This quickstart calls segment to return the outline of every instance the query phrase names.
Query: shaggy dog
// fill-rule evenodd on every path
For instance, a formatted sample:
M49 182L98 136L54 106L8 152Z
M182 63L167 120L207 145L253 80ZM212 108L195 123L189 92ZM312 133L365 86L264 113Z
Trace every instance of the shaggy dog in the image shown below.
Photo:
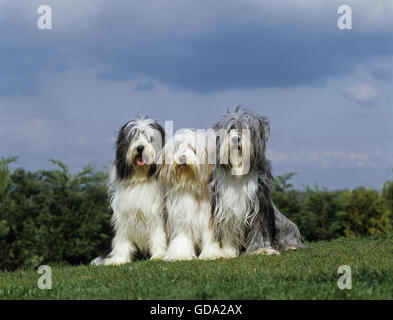
M213 234L211 207L211 192L208 185L212 164L208 164L209 153L214 155L214 138L209 140L209 136L203 132L186 129L175 134L173 138L168 140L163 151L164 160L159 166L159 175L166 186L165 206L166 228L169 239L168 251L164 257L165 260L190 260L197 257L198 252L200 252L199 259L213 259L221 256L219 245Z
M266 157L266 145L270 131L269 123L265 118L237 107L234 112L228 114L214 126L217 138L217 163L214 167L210 184L212 191L212 205L215 233L219 240L226 257L237 257L243 248L246 253L279 254L278 250L293 248L304 247L297 226L277 210L272 202L270 186L272 181L271 166L269 161Z
M164 191L155 174L157 161L159 157L165 136L164 130L155 120L139 118L128 122L120 129L116 144L116 158L110 174L109 193L113 211L112 222L114 226L115 236L112 242L112 250L106 258L99 257L93 260L91 264L122 264L131 261L136 253L147 254L153 259L161 259L166 252L167 244L164 221L162 213L164 201Z

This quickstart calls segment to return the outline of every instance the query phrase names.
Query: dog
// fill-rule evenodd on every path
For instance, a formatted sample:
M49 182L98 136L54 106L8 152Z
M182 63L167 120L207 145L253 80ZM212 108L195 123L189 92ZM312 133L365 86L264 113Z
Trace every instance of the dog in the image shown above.
M203 132L189 129L185 129L177 133L166 142L163 152L163 159L159 167L159 175L166 187L165 206L166 228L169 240L168 249L163 260L190 260L195 258L199 255L198 259L214 259L222 256L218 241L215 240L212 223L211 200L211 191L208 185L212 167L208 162L210 153L214 155L214 138L209 140L210 135Z
M230 258L239 256L241 250L246 254L256 253L269 255L278 254L280 250L304 247L299 230L296 225L282 214L273 204L270 187L272 182L271 165L266 156L266 146L270 133L270 125L266 118L257 115L252 112L236 107L234 113L229 113L220 121L213 126L216 133L216 141L217 163L213 169L210 184L212 191L212 200L213 222L216 237L220 242L225 257Z
M151 259L162 259L167 249L167 241L164 218L162 214L164 203L164 190L162 184L158 180L156 174L157 163L164 144L165 132L161 125L153 119L139 117L126 123L120 130L116 142L116 154L114 164L110 173L109 186L110 205L113 210L112 222L114 227L115 234L112 244L112 250L106 258L97 257L91 263L95 265L104 264L123 264L131 261L137 253L144 255L149 255Z

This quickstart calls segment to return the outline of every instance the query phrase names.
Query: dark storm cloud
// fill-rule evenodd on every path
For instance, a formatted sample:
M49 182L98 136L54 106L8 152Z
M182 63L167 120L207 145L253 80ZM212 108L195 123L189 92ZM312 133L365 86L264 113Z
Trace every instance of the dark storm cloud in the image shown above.
M138 82L135 87L134 89L137 91L146 91L151 90L155 88L155 85L151 82Z
M36 22L38 17L36 13L37 7L31 2L16 1L14 2L9 1L0 5L0 42L0 96L6 96L4 97L38 94L41 88L41 82L44 75L53 74L64 72L70 68L69 62L73 59L69 49L72 44L63 42L65 34L60 35L53 32L44 32L37 29Z
M326 6L311 13L300 8L293 12L283 4L282 10L272 10L266 1L267 14L263 15L264 6L255 7L255 1L245 2L240 7L238 2L228 1L225 6L216 1L186 2L175 1L173 10L164 7L171 2L146 1L143 7L139 1L99 2L94 15L68 21L65 8L53 2L54 30L41 31L36 28L36 8L32 5L19 12L15 6L5 6L0 21L0 29L9 31L0 35L1 95L30 94L39 90L39 77L46 73L62 72L71 68L95 67L97 78L106 81L121 81L143 77L155 80L170 87L205 93L235 88L275 87L324 84L328 77L339 77L350 73L359 63L393 52L393 44L389 30L375 31L354 30L341 31L337 29L337 5ZM354 6L354 22L358 17ZM386 76L378 71L376 77ZM67 14L72 11L71 3Z
M118 80L133 79L139 75L150 77L170 86L204 93L235 88L274 87L323 84L331 76L341 76L352 72L355 66L374 57L393 52L393 47L389 32L372 33L357 30L339 31L336 26L337 14L336 7L332 5L330 11L322 10L315 16L303 16L302 10L296 13L299 17L288 21L288 16L285 10L275 16L273 20L258 19L257 13L248 22L233 16L226 16L217 10L217 23L207 28L192 32L176 33L171 29L161 32L145 30L142 26L151 22L142 18L131 23L126 17L132 14L131 9L122 8L121 12L115 7L104 11L100 17L101 24L111 28L99 31L100 41L87 42L85 52L95 52L96 59L103 65L103 71L97 75L102 79ZM117 25L110 24L116 19ZM129 30L122 33L118 30Z
M391 68L385 67L384 68L380 67L376 67L372 72L373 77L378 80L391 80L393 77L393 71Z

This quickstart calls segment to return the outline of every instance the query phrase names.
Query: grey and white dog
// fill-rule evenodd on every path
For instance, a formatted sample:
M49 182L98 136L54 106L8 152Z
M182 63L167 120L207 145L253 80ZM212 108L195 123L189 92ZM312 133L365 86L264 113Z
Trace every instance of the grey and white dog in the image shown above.
M279 254L279 250L292 249L304 247L299 230L295 224L287 218L274 206L271 195L271 186L272 178L270 161L266 158L266 145L271 130L267 119L252 112L236 107L235 111L224 116L222 120L215 124L213 128L216 132L216 164L213 169L210 184L212 191L212 201L213 223L215 233L220 243L225 257L237 257L243 250L247 254L253 253L266 254Z
M124 264L133 260L138 252L144 255L149 255L151 259L162 259L167 249L167 240L165 230L165 223L162 211L164 204L164 185L157 179L156 168L165 137L165 131L157 121L146 117L139 117L136 119L129 121L121 127L116 143L115 160L110 172L108 188L111 206L113 210L112 222L114 227L115 236L112 242L112 250L105 258L97 257L90 263L94 265Z

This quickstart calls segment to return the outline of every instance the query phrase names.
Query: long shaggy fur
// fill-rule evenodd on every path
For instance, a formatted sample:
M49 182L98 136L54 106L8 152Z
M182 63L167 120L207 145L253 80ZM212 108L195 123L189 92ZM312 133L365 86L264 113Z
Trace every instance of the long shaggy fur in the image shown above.
M209 144L208 135L197 131L186 129L181 132L177 132L173 138L168 140L164 148L164 158L159 167L159 175L166 187L165 204L166 228L169 239L168 249L164 259L169 260L191 260L199 255L199 259L213 259L221 256L219 244L214 237L212 226L211 203L211 191L208 186L212 165L208 163L208 156L212 151L208 147L214 145L214 139Z
M237 107L233 113L229 113L213 127L216 132L217 163L213 169L210 185L212 189L212 207L215 233L219 240L226 257L237 257L242 249L246 253L279 254L278 250L303 247L300 234L297 226L276 209L272 201L270 188L272 180L271 167L270 163L266 156L266 145L271 130L267 119Z
M115 236L112 242L112 250L106 258L99 257L93 260L92 264L120 264L130 262L138 251L143 255L148 255L153 259L160 259L164 256L167 246L164 219L162 213L164 202L164 192L162 184L158 180L156 174L156 167L165 137L164 129L154 120L146 118L140 118L128 122L120 129L116 143L116 157L110 173L109 186L109 191L111 206L113 210L112 222L115 230Z

